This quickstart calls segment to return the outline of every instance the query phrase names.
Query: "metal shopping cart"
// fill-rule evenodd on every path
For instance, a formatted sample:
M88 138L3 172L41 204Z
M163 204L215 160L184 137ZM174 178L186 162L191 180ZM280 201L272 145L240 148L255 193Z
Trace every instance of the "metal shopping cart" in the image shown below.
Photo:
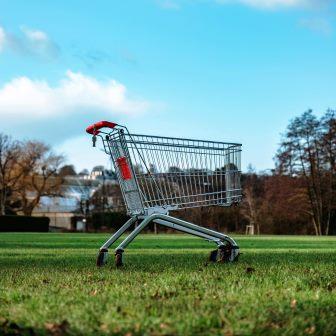
M124 250L143 229L151 222L181 231L207 240L217 244L217 249L210 253L209 261L218 261L231 262L237 260L239 255L239 247L232 238L224 234L169 216L169 211L191 208L211 206L230 206L239 203L241 199L240 168L241 144L177 138L134 134L130 134L127 128L112 122L100 121L90 126L85 130L92 135L93 146L95 146L97 137L101 138L106 154L110 155L116 172L127 211L131 218L116 232L105 243L100 249L97 260L97 266L105 265L108 254L108 248L127 230L134 224L134 229L115 250L115 260L116 266L122 266L122 255ZM102 132L102 128L110 129Z

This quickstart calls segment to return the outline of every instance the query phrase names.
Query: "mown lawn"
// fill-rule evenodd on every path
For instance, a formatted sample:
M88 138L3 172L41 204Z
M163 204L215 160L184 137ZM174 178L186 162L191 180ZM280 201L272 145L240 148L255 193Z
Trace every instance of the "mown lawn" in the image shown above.
M133 242L124 255L125 267L115 270L112 256L107 267L99 269L95 267L97 249L106 238L107 234L23 234L1 233L0 238L0 334L57 335L233 335L336 335L336 238L262 236L258 237L235 236L243 253L238 263L230 264L207 264L206 259L213 246L209 243L184 235L143 235Z

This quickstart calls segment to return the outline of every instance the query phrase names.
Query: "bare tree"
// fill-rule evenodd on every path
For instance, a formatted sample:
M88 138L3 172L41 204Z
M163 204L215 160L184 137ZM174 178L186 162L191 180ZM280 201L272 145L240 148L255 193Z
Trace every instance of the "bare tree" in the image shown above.
M333 182L335 175L335 114L329 111L321 120L317 119L310 109L298 117L291 121L288 127L276 158L277 168L278 173L296 177L301 177L304 179L311 210L311 217L314 228L317 235L328 234L332 209L332 202L334 190Z
M125 211L125 207L121 191L119 185L117 184L106 183L105 185L101 184L96 190L92 196L90 200L94 207L94 211L99 212L99 211L104 212L105 209L109 212L118 211Z
M284 175L275 174L264 178L264 190L262 211L260 217L262 220L267 233L299 233L310 234L311 232L310 226L307 227L312 215L307 190L304 179L301 177L295 177Z
M321 121L322 133L322 140L321 138L323 153L323 161L325 174L324 178L326 186L325 190L327 201L327 209L326 230L326 234L330 233L330 228L335 235L336 231L336 111L329 109L326 114L322 117Z
M254 170L250 164L248 169L248 173L244 177L243 194L244 196L241 208L241 212L244 217L248 220L249 224L255 226L257 230L257 234L260 234L260 229L261 223L260 218L260 214L262 210L263 197L262 192L263 183Z
M0 134L0 214L4 214L10 210L21 211L26 215L30 215L43 196L60 196L60 187L62 183L62 178L57 176L57 172L63 160L62 156L56 155L51 151L50 147L41 142L35 141L18 142L5 135Z
M23 172L22 176L19 180L19 192L22 204L22 212L26 215L30 215L34 209L39 203L42 196L61 196L60 188L63 181L61 177L57 176L57 172L63 160L63 156L54 154L51 150L49 146L41 142L35 141L28 141L22 144L22 151L19 163Z
M74 166L72 165L63 165L59 170L59 171L58 175L63 177L70 176L76 176L77 174Z
M10 197L13 197L15 193L17 188L17 184L18 180L22 177L23 172L20 168L18 162L19 157L21 150L19 142L13 140L8 136L0 133L0 215L4 215L8 210L8 208L11 202L12 201Z

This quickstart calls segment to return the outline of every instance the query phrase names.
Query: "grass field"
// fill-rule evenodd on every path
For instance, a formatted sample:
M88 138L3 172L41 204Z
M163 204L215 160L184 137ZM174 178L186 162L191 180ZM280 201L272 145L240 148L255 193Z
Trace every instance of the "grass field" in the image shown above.
M250 237L240 236L236 237L243 253L238 263L230 264L205 264L212 245L192 237L181 235L143 235L132 243L124 256L125 266L121 269L115 269L112 256L107 267L96 269L95 262L97 249L106 238L106 234L8 234L0 234L0 335L12 334L45 335L164 335L336 335L336 238L298 237Z

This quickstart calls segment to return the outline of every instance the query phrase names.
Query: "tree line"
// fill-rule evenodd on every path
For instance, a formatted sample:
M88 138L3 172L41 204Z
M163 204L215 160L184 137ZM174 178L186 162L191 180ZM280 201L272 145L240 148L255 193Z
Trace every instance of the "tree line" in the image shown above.
M329 110L320 117L316 116L311 109L290 121L282 137L278 150L274 157L275 167L272 171L265 173L257 173L251 166L241 177L243 192L243 200L241 204L229 209L217 207L190 209L173 214L196 223L224 231L244 232L246 225L253 225L257 233L282 234L312 234L321 235L336 234L336 118L334 110ZM62 196L61 191L64 175L76 175L74 169L70 165L64 166L64 158L54 153L48 145L38 141L16 141L4 134L0 134L0 214L19 213L30 215L43 196ZM109 197L113 198L118 210L121 210L122 200L120 191L115 184L107 184L98 189L90 201L95 212L104 211L115 211L116 207L109 207L105 200Z
M336 234L336 124L335 111L329 110L319 119L310 109L291 121L283 135L279 148L274 158L275 162L275 168L269 172L258 173L250 166L247 172L241 175L243 198L241 205L233 208L210 207L187 209L177 212L173 215L187 220L223 231L245 232L246 225L254 225L256 233L275 234L312 234L321 235ZM103 194L121 198L121 194L117 186L105 187L105 191L98 190L95 199L95 206L98 210L102 208L100 200L104 199ZM181 172L179 168L171 167L168 172L176 173ZM191 179L189 183L195 184Z
M279 148L275 156L275 168L271 174L257 174L251 169L243 177L243 183L244 199L242 204L241 213L248 221L256 226L257 232L270 233L300 233L321 235L336 234L336 120L335 111L330 109L319 118L310 109L291 121L283 135Z

